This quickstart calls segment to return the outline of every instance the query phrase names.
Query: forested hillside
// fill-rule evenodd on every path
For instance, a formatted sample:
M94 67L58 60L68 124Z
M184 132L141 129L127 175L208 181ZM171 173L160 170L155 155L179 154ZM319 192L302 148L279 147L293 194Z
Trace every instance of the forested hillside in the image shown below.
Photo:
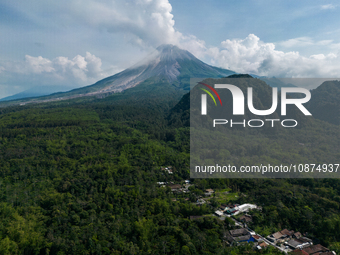
M234 247L227 246L223 238L231 225L211 215L221 203L255 203L262 207L262 212L252 212L254 220L252 226L256 231L265 235L283 228L292 229L305 233L316 243L320 243L340 252L340 180L333 179L194 179L189 193L176 194L168 187L162 187L156 182L171 182L180 184L189 177L189 130L188 95L184 95L183 100L176 106L181 94L174 91L165 95L160 99L157 95L162 92L161 87L154 87L153 92L143 96L137 87L129 92L100 99L93 98L73 100L55 103L1 108L0 124L0 254L243 254L282 254L273 247L260 251L254 251L251 244ZM236 195L221 201L212 196L210 203L198 206L195 202L208 188L217 190L228 190ZM247 152L244 157L250 159L256 141L242 145ZM164 166L173 166L173 175L160 170ZM204 216L197 220L190 220L190 216Z
M340 92L340 82L336 80L332 81L327 81L325 82L315 89L311 91L312 97L311 101L307 105L312 113L314 117L328 122L333 124L340 125L340 104L339 100Z

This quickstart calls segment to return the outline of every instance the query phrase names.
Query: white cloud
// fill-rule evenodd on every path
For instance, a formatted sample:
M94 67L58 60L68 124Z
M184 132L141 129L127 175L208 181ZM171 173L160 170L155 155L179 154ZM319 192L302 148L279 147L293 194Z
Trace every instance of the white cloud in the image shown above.
M321 5L320 9L321 7L321 10L329 10L334 9L337 7L335 5L331 4L327 4L325 5Z
M320 46L326 46L332 44L333 40L326 40L314 41L312 38L308 37L297 37L299 38L294 38L284 41L277 43L281 46L288 48L292 48L303 47L319 45Z
M318 45L324 46L329 45L333 43L333 40L322 40L320 41L319 41L315 44Z
M67 6L67 11L70 19L75 19L83 25L85 24L98 30L105 30L110 33L123 34L122 39L127 40L132 43L143 48L155 48L162 44L173 44L189 50L200 58L203 47L205 49L205 42L192 35L184 35L175 29L175 21L172 12L172 7L168 0L140 0L118 1L104 0L100 1L94 0L84 0L82 1L71 1Z
M203 58L206 54L206 46L204 41L202 40L200 40L196 37L192 35L184 36L183 34L180 39L180 41L179 45L182 49L186 49L198 58Z
M52 62L48 59L44 58L40 56L38 57L34 57L27 55L25 57L26 64L25 66L29 72L38 73L46 72L48 73L54 71L54 69L52 66Z
M107 1L84 0L82 1L72 1L67 6L67 10L71 18L77 17L75 18L83 24L84 23L98 29L104 29L111 33L120 33L129 34L133 42L144 47L149 46L157 47L161 44L168 43L177 44L182 35L182 34L174 29L175 22L173 18L172 7L168 0L141 0L119 1Z
M88 52L86 52L85 60L87 61L87 75L90 77L96 78L98 75L103 76L104 74L101 68L102 64L101 59L92 54Z
M56 84L65 85L73 84L76 85L88 85L110 75L114 74L117 70L112 66L109 70L103 71L101 67L102 65L101 59L97 57L89 52L86 52L85 57L78 55L71 59L61 56L51 60L40 56L36 57L28 55L25 56L25 60L20 62L8 62L1 66L0 69L5 76L10 77L11 80L16 80L20 85L25 79L28 81L38 76L40 81L39 83L56 85Z
M172 6L168 0L69 0L51 1L33 0L29 1L21 0L17 0L16 3L12 2L6 3L11 9L18 10L19 13L25 13L34 24L40 24L39 29L46 26L51 29L64 32L66 34L72 32L73 35L79 31L85 31L89 33L101 33L100 36L106 32L118 35L113 37L108 36L107 38L131 42L142 47L156 47L164 43L178 44L182 34L174 28L175 24L174 17L172 13Z
M295 46L301 47L313 45L314 43L312 39L308 37L297 37L299 38L295 38L284 41L279 44L285 47L297 47Z
M220 48L214 47L205 50L205 54L211 58L211 63L221 67L229 69L241 73L250 73L265 76L290 77L322 77L327 78L340 77L340 56L334 53L326 54L316 54L306 57L299 54L299 52L294 51L284 52L275 49L275 45L272 43L266 43L261 41L260 38L253 34L249 34L245 39L236 39L223 41Z

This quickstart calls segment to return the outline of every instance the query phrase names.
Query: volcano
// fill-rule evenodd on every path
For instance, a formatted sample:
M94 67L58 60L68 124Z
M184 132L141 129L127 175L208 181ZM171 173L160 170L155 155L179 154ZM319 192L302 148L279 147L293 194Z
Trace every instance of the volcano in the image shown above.
M129 68L119 73L99 81L93 85L70 91L72 92L76 92L80 94L85 93L97 94L108 93L117 93L136 86L148 79L154 77L165 80L175 87L179 89L189 90L189 82L190 78L205 78L209 77L216 78L224 77L236 73L229 70L211 66L201 61L188 51L181 49L173 45L161 45L152 53L140 62Z
M212 66L205 63L198 59L190 52L173 45L162 45L144 59L131 67L119 73L101 80L92 85L72 90L67 92L63 92L37 98L32 98L24 100L20 100L20 102L43 102L76 98L86 96L93 96L104 97L111 94L119 93L138 86L146 81L151 79L153 84L159 82L159 86L170 85L163 88L166 89L172 88L185 91L190 89L190 78L220 78L236 73L232 71Z

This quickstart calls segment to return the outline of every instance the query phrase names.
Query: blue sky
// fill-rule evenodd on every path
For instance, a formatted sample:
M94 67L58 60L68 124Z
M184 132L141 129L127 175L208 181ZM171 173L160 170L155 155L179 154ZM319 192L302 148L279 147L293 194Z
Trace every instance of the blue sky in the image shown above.
M17 93L36 86L66 86L70 88L88 85L124 69L137 62L155 49L160 44L171 43L188 50L207 63L239 72L270 76L287 77L340 77L340 5L335 1L318 0L303 1L280 0L274 1L268 0L218 1L188 0L184 1L174 0L100 0L63 0L57 1L45 0L17 1L0 0L0 98Z
M265 1L261 0L251 1L247 0L241 1L208 1L198 0L194 2L190 1L171 1L173 8L173 13L175 16L176 24L184 34L193 34L211 45L218 45L221 41L234 38L244 38L250 34L254 34L261 38L264 42L272 42L276 43L294 38L303 37L310 37L316 40L323 40L327 39L336 40L340 38L340 23L338 6L336 1L279 1ZM300 49L307 53L309 49Z

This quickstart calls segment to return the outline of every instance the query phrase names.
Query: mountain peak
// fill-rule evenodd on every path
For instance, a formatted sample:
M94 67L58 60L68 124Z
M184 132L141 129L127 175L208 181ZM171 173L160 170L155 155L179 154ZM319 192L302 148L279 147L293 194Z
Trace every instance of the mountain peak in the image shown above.
M156 49L159 55L157 56L159 57L161 61L176 61L180 59L193 60L197 60L195 56L186 50L182 49L181 49L177 46L170 44L165 44L158 46Z
M180 48L175 45L169 44L163 44L159 46L155 49L160 52L175 50L181 50Z

